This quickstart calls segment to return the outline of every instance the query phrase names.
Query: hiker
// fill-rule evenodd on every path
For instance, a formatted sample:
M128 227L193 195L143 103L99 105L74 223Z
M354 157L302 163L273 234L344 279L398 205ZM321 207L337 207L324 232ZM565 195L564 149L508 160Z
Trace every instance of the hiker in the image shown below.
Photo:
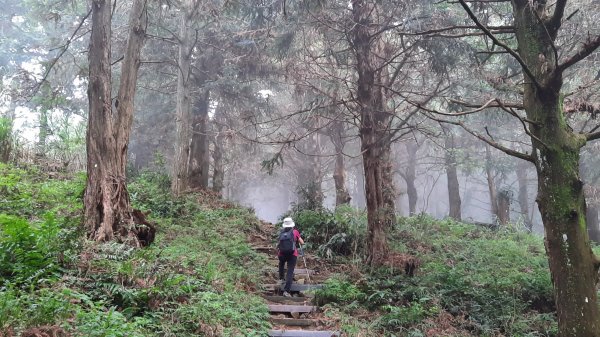
M283 283L284 277L284 266L287 261L287 276L286 274L283 296L287 297L291 296L290 291L293 279L295 265L296 265L298 255L298 251L296 243L304 244L304 242L300 235L299 231L294 228L295 224L292 219L288 217L283 220L282 229L279 236L278 250L279 266L279 279L281 283Z

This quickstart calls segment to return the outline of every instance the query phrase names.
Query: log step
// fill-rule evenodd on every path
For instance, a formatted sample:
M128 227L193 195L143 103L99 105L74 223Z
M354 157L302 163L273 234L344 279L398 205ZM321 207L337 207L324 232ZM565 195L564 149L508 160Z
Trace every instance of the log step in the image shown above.
M326 337L339 336L339 332L335 331L319 331L297 330L269 330L269 336L274 337Z
M253 249L258 251L265 252L269 252L274 250L275 248L268 246L251 246Z
M294 272L295 275L300 274L304 275L308 274L313 275L315 274L315 270L311 269L300 268L296 268L295 267ZM272 270L276 273L278 272L278 269L276 268Z
M271 322L274 324L280 325L291 326L302 326L306 327L309 326L316 325L316 321L314 320L308 319L304 319L282 318L271 318Z
M313 298L305 297L287 297L281 296L263 295L265 296L261 296L268 301L285 304L285 303L294 302L311 302Z
M304 291L320 289L324 286L321 284L292 284L290 290L293 291ZM274 284L265 284L267 285L263 285L267 288L271 288L273 289L278 288L282 290L284 289L284 285Z
M316 310L316 306L298 305L289 305L277 304L275 305L268 305L269 311L271 312L298 313L308 313L312 312Z

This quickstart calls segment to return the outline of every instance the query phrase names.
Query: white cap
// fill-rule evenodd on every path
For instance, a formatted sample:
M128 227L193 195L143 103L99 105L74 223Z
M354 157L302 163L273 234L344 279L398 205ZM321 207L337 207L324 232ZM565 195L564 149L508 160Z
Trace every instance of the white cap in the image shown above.
M289 218L285 218L283 221L282 227L285 228L292 228L296 225L295 224L292 219L293 218L287 217Z

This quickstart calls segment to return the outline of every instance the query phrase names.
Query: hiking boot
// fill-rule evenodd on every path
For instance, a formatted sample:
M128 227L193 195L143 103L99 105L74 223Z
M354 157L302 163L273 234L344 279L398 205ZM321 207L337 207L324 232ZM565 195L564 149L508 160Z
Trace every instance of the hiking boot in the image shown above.
M284 298L285 297L292 297L292 296L289 292L285 291L283 293Z

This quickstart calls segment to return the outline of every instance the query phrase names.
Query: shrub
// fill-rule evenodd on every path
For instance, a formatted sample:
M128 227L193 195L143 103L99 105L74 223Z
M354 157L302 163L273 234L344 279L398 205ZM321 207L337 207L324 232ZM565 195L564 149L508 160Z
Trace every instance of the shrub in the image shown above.
M61 224L50 213L45 216L45 220L36 226L21 218L0 213L0 279L8 279L16 283L32 283L46 277L56 276L61 263L68 257L73 242L65 241L65 237L70 237L68 229L61 228Z
M322 210L318 211L306 210L291 214L298 227L306 241L309 248L316 249L319 255L331 258L337 255L348 256L355 258L361 257L366 239L366 214L348 206L337 207L336 211Z
M347 304L364 299L365 296L357 286L349 281L339 277L331 277L324 282L324 286L315 292L315 300L318 305L324 305L330 303Z

